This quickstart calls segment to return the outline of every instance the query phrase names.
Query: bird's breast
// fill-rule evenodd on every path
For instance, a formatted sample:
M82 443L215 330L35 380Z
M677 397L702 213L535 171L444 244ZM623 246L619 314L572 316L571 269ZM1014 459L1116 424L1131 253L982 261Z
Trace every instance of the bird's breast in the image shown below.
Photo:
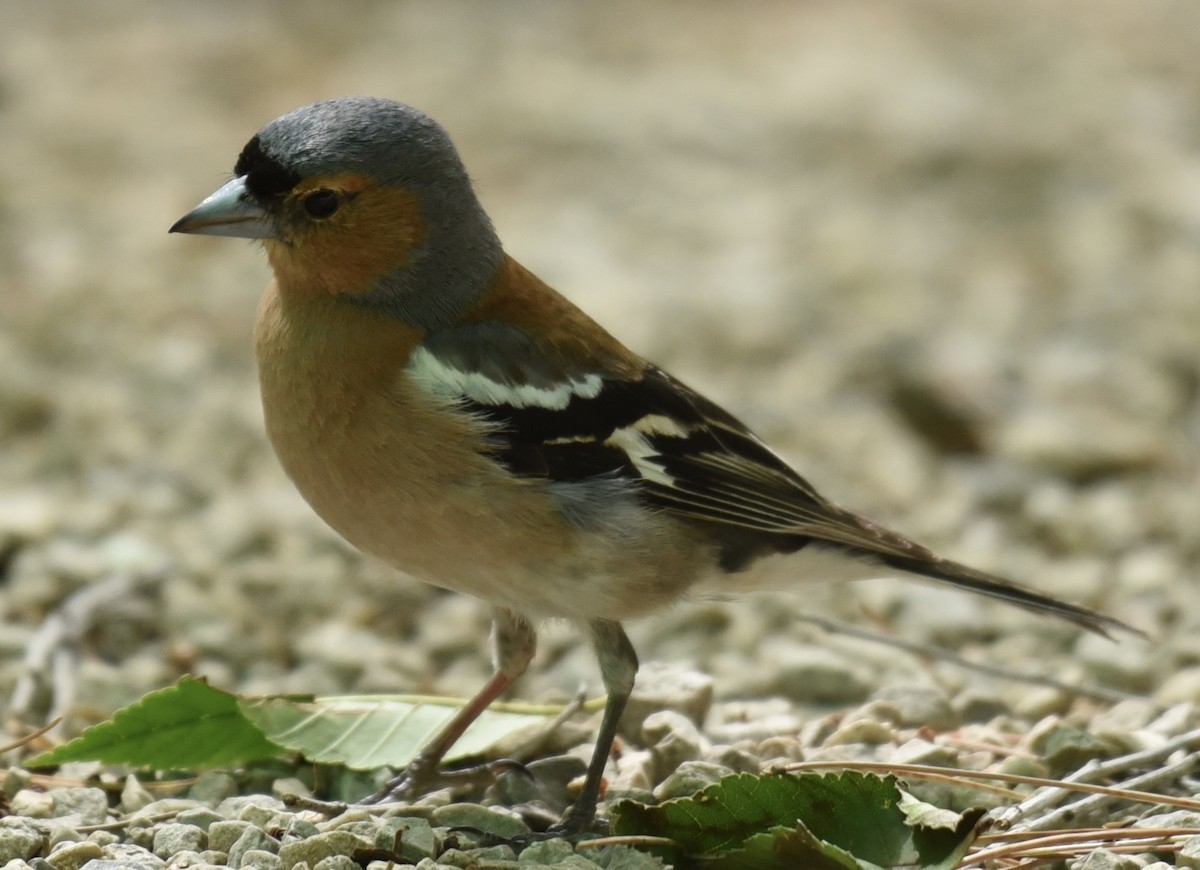
M271 287L262 301L255 336L266 429L281 463L305 499L324 520L351 543L426 582L467 593L524 612L567 616L623 618L652 604L649 572L660 573L647 557L663 542L646 540L641 547L579 529L566 520L544 482L514 478L489 456L483 424L405 378L403 369L422 335L408 324L330 299L286 299ZM678 577L669 586L685 585L691 579Z

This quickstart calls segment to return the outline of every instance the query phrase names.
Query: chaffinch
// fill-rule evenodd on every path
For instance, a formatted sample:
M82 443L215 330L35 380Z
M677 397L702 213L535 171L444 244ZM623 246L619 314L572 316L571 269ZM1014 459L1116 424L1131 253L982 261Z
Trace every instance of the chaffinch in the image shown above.
M355 97L307 105L270 122L244 146L230 181L176 223L170 231L260 239L274 274L259 305L255 341L267 433L287 473L316 512L351 543L428 583L477 596L494 608L494 676L388 789L391 796L410 796L468 725L526 669L535 651L535 621L545 617L567 617L587 631L609 696L584 786L558 830L576 832L590 825L617 725L639 664L621 623L676 601L706 581L736 591L742 572L767 555L789 554L797 575L852 580L891 571L918 575L1057 616L1101 633L1122 623L939 556L897 533L828 501L732 415L634 353L505 253L445 130L407 104Z

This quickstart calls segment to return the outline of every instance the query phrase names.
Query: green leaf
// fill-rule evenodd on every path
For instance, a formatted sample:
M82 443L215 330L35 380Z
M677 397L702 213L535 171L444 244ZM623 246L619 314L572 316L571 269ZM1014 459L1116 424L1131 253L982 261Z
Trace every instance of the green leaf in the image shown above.
M737 774L724 779L690 798L671 800L655 808L625 801L614 807L614 834L669 837L678 847L668 860L704 858L704 865L729 870L736 868L865 868L880 867L951 868L973 839L973 827L981 811L957 817L958 825L948 828L949 817L937 815L938 830L911 826L900 806L902 795L894 777L882 778L854 772L838 774L766 775Z
M322 697L308 703L278 698L240 701L241 711L272 741L317 762L341 764L355 770L372 770L384 766L403 767L460 711L462 704L454 699L389 696ZM532 725L542 725L555 710L536 708L532 713L490 708L481 714L445 757L449 760L481 754L502 739Z
M175 686L152 692L116 713L111 719L88 728L78 737L28 762L29 767L51 766L71 761L98 761L151 769L185 768L189 769L222 767L277 756L286 750L271 741L241 713L236 696L209 686L203 679L184 677Z
M705 867L715 870L790 870L795 867L810 870L862 870L866 866L847 851L817 838L801 825L794 827L775 826L766 832L753 835L747 839L742 847L722 854L712 862L705 862Z

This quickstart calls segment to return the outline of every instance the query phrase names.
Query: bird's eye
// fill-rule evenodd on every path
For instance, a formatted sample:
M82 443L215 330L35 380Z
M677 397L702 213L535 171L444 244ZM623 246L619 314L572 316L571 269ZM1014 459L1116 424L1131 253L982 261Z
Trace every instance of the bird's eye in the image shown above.
M321 188L313 191L305 196L302 201L303 208L310 217L317 219L326 219L333 215L341 205L341 198L337 192L333 190Z

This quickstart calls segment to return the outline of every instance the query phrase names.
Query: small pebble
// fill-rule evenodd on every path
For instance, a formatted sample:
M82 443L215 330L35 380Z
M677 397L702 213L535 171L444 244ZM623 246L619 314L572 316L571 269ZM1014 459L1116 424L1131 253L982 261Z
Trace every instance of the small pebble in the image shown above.
M1138 870L1143 866L1142 862L1133 856L1119 854L1103 848L1094 850L1082 858L1069 864L1071 870Z
M63 843L57 848L52 850L46 860L54 870L78 870L90 861L103 858L103 852L101 847L93 842L79 842Z
M246 862L245 855L249 852L267 852L276 855L280 849L280 842L266 832L256 827L250 827L242 832L235 842L227 848L217 847L228 854L230 863L236 866L243 866Z
M507 812L474 804L460 803L437 808L433 813L431 821L434 826L472 829L505 839L529 832L529 828L522 820Z
M252 870L284 870L283 862L276 853L257 849L251 849L246 851L236 860L233 855L229 856L230 866L236 868L252 868ZM319 862L317 867L321 866L325 862ZM328 858L324 861L332 860ZM340 858L345 856L336 856Z
M285 867L292 867L299 862L307 862L310 867L325 858L333 855L352 856L356 851L373 848L373 843L343 831L330 831L318 833L305 839L282 844L279 848L278 855Z
M153 851L155 855L165 859L180 851L199 851L207 847L208 834L202 829L196 826L177 823L163 823L156 826L153 842Z
M0 818L0 861L28 860L41 851L45 843L45 835L28 820L14 815L7 818Z
M732 774L732 770L721 765L700 761L690 761L682 763L679 768L665 778L653 791L655 798L661 802L671 798L690 796Z
M639 670L634 688L621 719L621 733L635 739L639 736L645 720L651 714L665 710L672 710L685 716L694 723L703 723L713 703L714 681L710 675L677 664L650 662Z

